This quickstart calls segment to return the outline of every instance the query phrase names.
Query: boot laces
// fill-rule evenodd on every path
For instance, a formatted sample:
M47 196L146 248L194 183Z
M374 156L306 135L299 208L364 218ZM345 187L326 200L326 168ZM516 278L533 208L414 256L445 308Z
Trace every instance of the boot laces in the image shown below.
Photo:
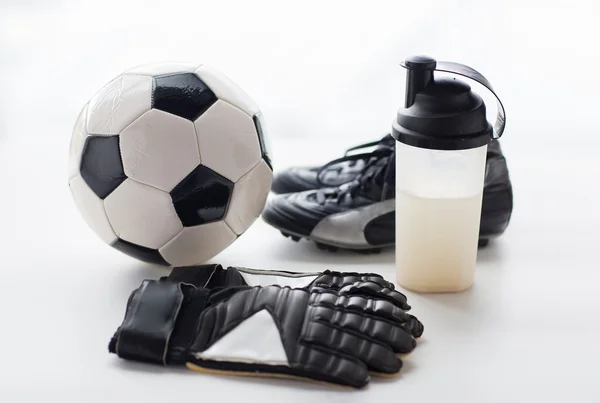
M387 159L392 153L394 149L388 148L378 148L372 152L344 157L326 164L323 168L328 165L337 163L341 161L364 159L368 158L367 162L355 179L336 188L324 189L315 193L316 200L320 205L325 204L328 200L335 201L339 204L342 201L347 197L354 198L358 191L367 195L374 185L379 185L381 188L383 184L383 179L387 166ZM386 161L383 161L384 157Z
M342 163L347 162L349 167L354 167L359 161L363 160L367 162L361 171L362 172L367 168L367 166L373 159L378 160L381 156L383 149L383 156L387 153L389 146L381 140L370 142L358 145L347 149L343 157L331 161L321 167L317 174L317 182L321 188L329 186L324 181L323 177L328 171L335 170L339 174L344 170L343 166L336 169L330 168L333 166ZM349 155L350 152L367 148L374 146L379 146L373 151Z

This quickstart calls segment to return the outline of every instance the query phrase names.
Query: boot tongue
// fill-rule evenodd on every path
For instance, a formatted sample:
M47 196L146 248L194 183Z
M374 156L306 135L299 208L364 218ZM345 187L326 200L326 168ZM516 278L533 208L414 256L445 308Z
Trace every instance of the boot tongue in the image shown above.
M377 142L367 143L347 150L345 156L329 162L320 169L317 173L317 181L323 185L332 187L339 186L352 180L360 173L378 161L384 156L388 155L395 148L395 139L389 134ZM354 153L350 151L362 150L370 147L375 147L372 151L368 152Z
M383 157L367 167L358 179L340 186L334 194L328 196L337 199L337 203L352 206L358 204L363 204L368 200L371 202L382 201L384 186L384 176L389 158Z
M318 190L308 195L308 199L316 202L322 205L328 202L334 202L340 204L351 206L357 204L357 198L360 198L359 204L369 201L380 201L384 199L384 192L386 188L385 182L385 178L389 163L388 162L393 151L387 148L388 155L381 155L371 158L362 171L356 179L333 188L326 188Z
M396 174L395 155L395 151L389 156L386 168L383 170L382 179L383 177L382 190L382 195L381 200L387 200L395 198L395 182Z
M360 195L369 199L378 201L382 199L382 195L384 186L384 176L389 158L385 157L380 159L374 164L368 167L362 174L358 180L359 184L359 187L357 191L357 195Z

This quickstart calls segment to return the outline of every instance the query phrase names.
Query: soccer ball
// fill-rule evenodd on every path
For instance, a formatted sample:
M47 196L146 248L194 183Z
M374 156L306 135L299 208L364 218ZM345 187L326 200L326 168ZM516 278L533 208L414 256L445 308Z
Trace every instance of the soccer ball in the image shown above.
M90 99L77 118L70 143L68 176L70 189L77 208L90 228L106 243L126 254L146 262L170 266L186 266L200 264L220 253L249 228L260 215L266 203L273 175L262 113L250 96L215 68L205 65L171 64L150 64L128 70L112 80Z

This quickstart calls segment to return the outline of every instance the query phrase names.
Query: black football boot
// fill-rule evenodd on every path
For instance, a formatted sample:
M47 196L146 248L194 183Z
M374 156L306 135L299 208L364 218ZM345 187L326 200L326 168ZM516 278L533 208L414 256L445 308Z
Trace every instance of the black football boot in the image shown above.
M487 154L481 218L479 244L483 246L487 245L490 239L500 236L506 229L510 221L513 209L513 191L506 159L502 152L500 144L497 139L488 145Z
M380 140L363 144L347 149L343 157L333 160L322 166L294 167L274 174L271 190L277 194L297 192L327 187L336 187L353 180L364 170L366 165L373 159L378 159L382 155L389 155L389 150L394 148L395 140L389 133ZM357 151L368 149L374 147L374 150L357 153Z
M262 214L263 220L295 241L305 238L316 242L319 248L328 250L349 249L367 252L378 252L381 248L395 245L395 158L392 147L386 151L380 151L377 157L369 160L355 179L336 187L321 188L293 193L277 195L268 202ZM488 145L479 242L479 246L485 246L491 238L501 235L508 226L513 208L512 188L505 158L497 140Z

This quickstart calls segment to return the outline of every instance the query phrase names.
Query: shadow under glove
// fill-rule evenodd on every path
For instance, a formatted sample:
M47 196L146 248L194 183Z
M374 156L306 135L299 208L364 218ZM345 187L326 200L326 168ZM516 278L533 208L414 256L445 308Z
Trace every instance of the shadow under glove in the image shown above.
M412 352L423 330L422 324L389 299L357 295L344 295L337 290L315 287L311 289L283 287L278 285L252 287L243 285L212 290L164 278L160 280L146 280L130 295L124 320L110 342L109 351L125 359L165 365L186 365L191 369L204 372L249 373L253 375L295 377L361 388L369 382L369 373L392 375L400 371L402 362L395 354Z

